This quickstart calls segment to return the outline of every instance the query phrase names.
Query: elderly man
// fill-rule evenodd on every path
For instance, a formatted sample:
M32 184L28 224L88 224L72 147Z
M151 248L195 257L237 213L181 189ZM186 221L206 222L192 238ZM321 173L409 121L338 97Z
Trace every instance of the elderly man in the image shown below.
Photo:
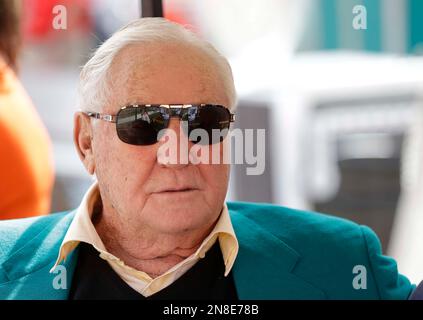
M413 288L405 277L399 275L392 259L382 256L379 241L370 229L338 218L271 205L244 203L225 203L229 174L229 165L225 163L194 163L191 149L204 150L223 144L227 139L200 141L183 139L198 128L209 134L214 130L226 130L234 119L235 91L230 68L226 60L210 45L179 25L160 19L151 18L134 21L116 33L99 48L82 70L80 88L80 111L75 115L74 142L86 170L98 180L87 192L76 211L51 215L47 217L0 222L0 299L325 299L407 299ZM169 161L164 145L169 143L177 148L182 143L188 143L189 161L182 161L183 155L179 154L178 161ZM170 142L170 131L176 132L179 138Z

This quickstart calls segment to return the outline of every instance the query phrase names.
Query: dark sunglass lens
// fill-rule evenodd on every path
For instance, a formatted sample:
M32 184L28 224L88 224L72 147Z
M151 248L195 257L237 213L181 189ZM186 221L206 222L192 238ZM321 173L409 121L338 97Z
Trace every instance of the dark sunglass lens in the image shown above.
M218 143L223 141L227 134L230 126L230 113L228 109L222 106L214 105L208 105L200 107L192 107L195 108L190 117L189 110L188 113L189 131L191 135L191 132L196 129L203 129L196 132L204 132L208 139L203 139L199 137L194 137L198 135L196 134L192 137L191 141L195 143L206 144L213 144Z
M151 145L156 143L159 131L167 127L169 120L169 116L161 107L129 107L119 111L116 124L118 136L123 142L134 145Z

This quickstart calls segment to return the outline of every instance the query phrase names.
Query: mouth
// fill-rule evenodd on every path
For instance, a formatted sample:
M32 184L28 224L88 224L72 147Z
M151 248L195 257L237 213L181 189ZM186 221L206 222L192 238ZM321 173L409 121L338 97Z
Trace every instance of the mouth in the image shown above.
M190 202L193 198L197 197L197 193L198 189L186 188L182 188L180 189L169 189L160 191L153 194L154 195L159 198L162 198L164 202L165 200L163 199L170 200L175 205L185 200Z
M164 192L171 192L169 193L178 192L186 192L196 190L194 189L189 188L185 188L183 189L167 190L161 191Z
M174 188L164 189L154 193L163 194L170 194L183 193L187 193L199 190L197 189L188 187L185 187L181 188Z

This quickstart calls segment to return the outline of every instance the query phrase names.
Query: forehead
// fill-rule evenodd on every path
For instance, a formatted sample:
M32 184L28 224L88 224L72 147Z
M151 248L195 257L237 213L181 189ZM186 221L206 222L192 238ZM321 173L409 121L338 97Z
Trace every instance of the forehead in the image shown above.
M129 46L122 50L116 57L109 72L109 85L112 103L108 106L115 111L124 105L130 103L160 104L183 103L214 103L228 105L228 99L214 61L200 49L188 44L179 44L168 43L164 44L142 44Z

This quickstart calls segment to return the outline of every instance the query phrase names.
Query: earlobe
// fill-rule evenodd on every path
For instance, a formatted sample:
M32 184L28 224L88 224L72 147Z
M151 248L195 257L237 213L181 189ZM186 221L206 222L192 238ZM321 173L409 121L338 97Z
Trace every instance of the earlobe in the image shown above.
M74 118L74 143L77 150L79 156L89 174L93 175L95 171L95 164L93 155L92 144L92 129L90 123L90 119L81 112L76 112Z

